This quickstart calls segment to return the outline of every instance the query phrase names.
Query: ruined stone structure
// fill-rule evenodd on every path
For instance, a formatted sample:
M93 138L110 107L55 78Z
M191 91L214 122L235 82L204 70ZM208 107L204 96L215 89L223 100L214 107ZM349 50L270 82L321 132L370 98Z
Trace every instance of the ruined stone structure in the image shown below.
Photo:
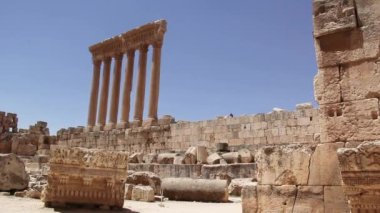
M88 118L88 130L92 130L95 125L97 117L97 130L110 130L116 127L123 129L129 126L130 100L132 88L134 60L135 51L139 50L139 69L136 96L134 118L133 124L141 127L143 120L147 59L148 46L153 45L152 67L150 91L150 100L149 107L148 124L152 125L157 123L157 116L160 76L161 50L166 29L166 20L160 20L142 26L122 34L103 41L88 48L92 54L94 67ZM126 72L122 97L122 108L120 120L118 124L118 112L122 62L125 53L128 60L126 68ZM109 120L107 126L106 124L111 63L112 59L114 60L114 67L110 106L108 116ZM102 63L103 65L102 86L100 95L99 108L98 101L100 74Z
M48 176L48 184L42 194L42 199L46 206L60 206L68 204L98 205L107 208L122 208L124 201L124 186L127 175L126 171L127 167L128 157L128 153L99 150L91 150L78 148L72 149L56 149L52 154L50 161L50 170Z
M159 119L159 126L149 127L135 127L124 130L116 129L111 131L93 132L86 132L82 127L76 128L62 129L57 133L58 147L75 147L98 148L131 152L157 153L168 152L174 150L184 152L191 146L196 146L200 145L205 146L211 151L215 151L216 144L221 143L227 143L231 150L236 151L240 148L245 147L253 151L265 145L275 145L295 143L300 144L315 144L319 142L319 109L313 109L311 105L299 105L294 112L282 111L275 111L270 113L228 118L221 117L214 120L201 121L197 122L176 122L171 118Z
M376 141L380 139L379 105L380 89L380 1L374 0L314 0L314 34L317 57L318 71L314 82L316 99L320 105L321 114L320 118L321 134L321 142L327 147L339 147L342 142L351 143L353 148L364 141ZM348 199L349 205L352 212L359 212L363 211L376 212L380 211L380 198L378 194L379 168L380 160L376 157L379 153L379 142L362 144L357 148L339 149L338 153L340 161L340 167L344 185L344 191Z
M7 113L0 111L0 135L3 133L10 132L15 133L19 130L17 129L18 121L17 114L11 113Z

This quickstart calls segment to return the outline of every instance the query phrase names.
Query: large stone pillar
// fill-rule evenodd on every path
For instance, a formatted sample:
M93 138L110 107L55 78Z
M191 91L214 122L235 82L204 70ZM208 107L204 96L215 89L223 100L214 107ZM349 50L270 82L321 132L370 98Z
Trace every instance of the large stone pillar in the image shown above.
M132 88L133 78L134 58L135 54L135 50L128 50L127 53L128 62L127 63L125 79L124 84L123 95L122 108L122 112L120 124L119 126L122 128L126 128L127 127L129 122L130 106L130 97Z
M135 106L134 121L140 125L141 125L143 120L144 101L145 97L145 93L146 75L146 69L147 57L148 45L142 45L139 49L139 68L138 81L136 97Z
M121 70L122 64L123 54L119 54L115 56L115 61L113 75L113 80L112 89L111 102L109 118L109 128L111 129L115 127L117 120L119 102L120 86Z
M88 120L87 124L88 128L92 128L94 125L95 127L97 109L98 99L99 88L100 72L101 64L101 60L99 60L93 59L93 76L91 90L89 107L88 116Z
M104 59L103 76L102 82L102 86L100 104L98 116L98 126L103 127L105 123L107 114L108 95L109 91L110 68L111 64L111 57L110 59L109 57Z
M158 102L159 96L160 76L160 72L161 52L162 43L161 41L154 44L153 43L152 71L151 75L150 94L149 112L148 117L152 122L156 122L157 120Z

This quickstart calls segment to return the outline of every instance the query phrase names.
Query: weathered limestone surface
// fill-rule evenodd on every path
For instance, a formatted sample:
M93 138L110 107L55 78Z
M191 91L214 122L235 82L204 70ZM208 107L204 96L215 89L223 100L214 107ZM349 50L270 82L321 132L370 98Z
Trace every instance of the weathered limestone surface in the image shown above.
M159 195L161 191L161 181L160 177L155 174L151 172L145 171L140 171L142 172L137 171L127 177L126 182L127 184L140 185L149 186L153 189L155 194Z
M363 143L356 148L342 148L337 150L343 182L343 189L349 201L350 209L354 212L362 210L375 211L379 211L380 207L380 197L378 193L380 189L380 157L380 141L368 142Z
M0 111L0 136L2 133L6 133L10 132L15 133L18 131L18 121L17 114L11 113L7 113Z
M293 185L284 185L280 186L266 185L257 185L257 193L258 197L257 201L258 205L258 212L293 212L294 203L296 198L297 191L297 187Z
M336 153L337 149L344 147L344 143L330 143L328 144L318 144L311 158L309 167L310 171L308 185L319 186L323 185L334 186L341 185L341 176L339 171L338 160Z
M137 201L153 202L155 200L154 193L154 189L150 186L146 186L138 185L133 187L132 192L131 199Z
M128 162L128 153L102 150L92 150L80 148L73 148L69 149L55 149L50 160L50 170L48 174L48 184L42 194L42 199L46 206L51 206L60 205L69 203L80 204L101 205L111 207L122 208L124 201L124 187Z
M242 212L245 213L257 213L258 207L257 186L257 182L255 182L243 186L241 191L242 205Z
M22 190L28 187L29 177L26 172L24 163L14 154L0 154L0 191L7 191Z
M259 184L286 185L307 185L309 176L309 172L310 160L313 153L315 147L312 145L301 145L293 144L295 145L279 146L268 146L263 148L259 150L255 157L257 162L258 170L258 180Z
M236 164L214 165L203 165L201 168L201 174L202 178L209 179L225 179L221 177L223 177L227 176L232 179L237 178L256 178L257 174L257 164L253 163L241 163L240 164Z
M298 186L297 189L297 194L295 202L293 209L293 212L325 212L324 205L324 195L323 186Z
M98 131L89 132L73 128L60 130L57 134L58 142L59 146L66 147L100 148L110 150L127 151L131 153L144 152L145 154L150 153L162 153L169 152L173 150L184 152L191 146L204 146L208 148L209 153L215 153L217 144L227 144L231 151L237 151L244 148L254 151L265 145L290 144L294 143L301 144L319 143L319 136L320 132L319 121L319 109L313 109L309 104L304 106L299 107L294 111L275 111L270 113L264 114L249 115L237 117L220 117L214 120L210 120L195 122L189 122L179 121L175 123L173 118L169 119L165 116L162 118L158 119L159 126L145 126L141 127L131 126L127 130L119 129L115 129L104 131ZM222 150L225 152L230 150Z
M343 191L343 187L341 186L324 186L324 207L325 211L329 211L334 213L349 212L348 203Z
M253 183L253 178L235 178L237 179L232 179L231 182L228 187L228 191L230 195L239 196L241 196L241 193L242 189L245 185L249 185Z
M197 201L214 202L228 202L228 185L226 180L215 180L201 179L179 178L166 178L162 180L162 185L163 195L171 200Z

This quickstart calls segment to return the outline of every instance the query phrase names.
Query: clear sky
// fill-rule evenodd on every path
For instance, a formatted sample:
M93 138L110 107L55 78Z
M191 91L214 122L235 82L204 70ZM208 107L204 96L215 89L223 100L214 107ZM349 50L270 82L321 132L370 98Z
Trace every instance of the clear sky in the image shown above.
M58 129L73 126L86 126L92 74L92 62L88 47L93 44L153 20L164 19L168 20L168 29L163 47L161 70L161 85L159 105L159 115L172 114L178 120L204 120L231 113L235 115L252 114L271 111L275 107L293 110L296 103L313 102L313 77L317 71L312 36L312 17L311 0L294 1L274 0L263 1L245 0L159 0L68 0L62 1L40 0L29 1L14 0L0 2L0 111L14 112L18 114L20 127L25 128L39 120L47 121L53 135ZM148 105L149 87L147 89L146 110ZM147 60L151 61L151 49Z

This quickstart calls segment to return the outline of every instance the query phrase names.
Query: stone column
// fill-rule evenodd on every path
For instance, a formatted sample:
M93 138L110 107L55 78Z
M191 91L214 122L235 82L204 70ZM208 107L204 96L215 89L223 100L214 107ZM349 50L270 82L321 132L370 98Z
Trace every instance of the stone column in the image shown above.
M108 97L109 89L110 69L111 62L111 58L109 57L104 59L103 76L102 82L102 86L100 104L98 116L98 124L97 124L101 129L104 125L106 120L107 112Z
M157 120L158 102L159 96L160 76L160 72L161 52L162 43L161 41L154 44L153 43L152 71L151 75L150 94L149 112L148 117L151 122L155 123Z
M148 45L142 45L139 49L139 68L138 81L136 97L135 106L134 120L139 126L142 124L143 118L144 103L145 93L146 73L147 53L148 49Z
M120 126L121 128L125 128L128 126L130 110L130 97L132 88L133 78L134 58L135 54L135 50L128 50L127 53L128 62L127 63L125 79L124 84L123 94L122 111L121 119L119 127Z
M91 90L89 107L88 116L88 120L87 125L89 129L92 129L93 126L95 126L96 120L97 106L98 102L99 84L100 76L101 60L99 60L93 59L93 76Z
M115 56L115 61L113 75L112 93L111 98L111 103L109 115L109 129L110 129L114 128L117 122L118 109L119 103L120 86L121 70L122 64L123 54L119 54Z

